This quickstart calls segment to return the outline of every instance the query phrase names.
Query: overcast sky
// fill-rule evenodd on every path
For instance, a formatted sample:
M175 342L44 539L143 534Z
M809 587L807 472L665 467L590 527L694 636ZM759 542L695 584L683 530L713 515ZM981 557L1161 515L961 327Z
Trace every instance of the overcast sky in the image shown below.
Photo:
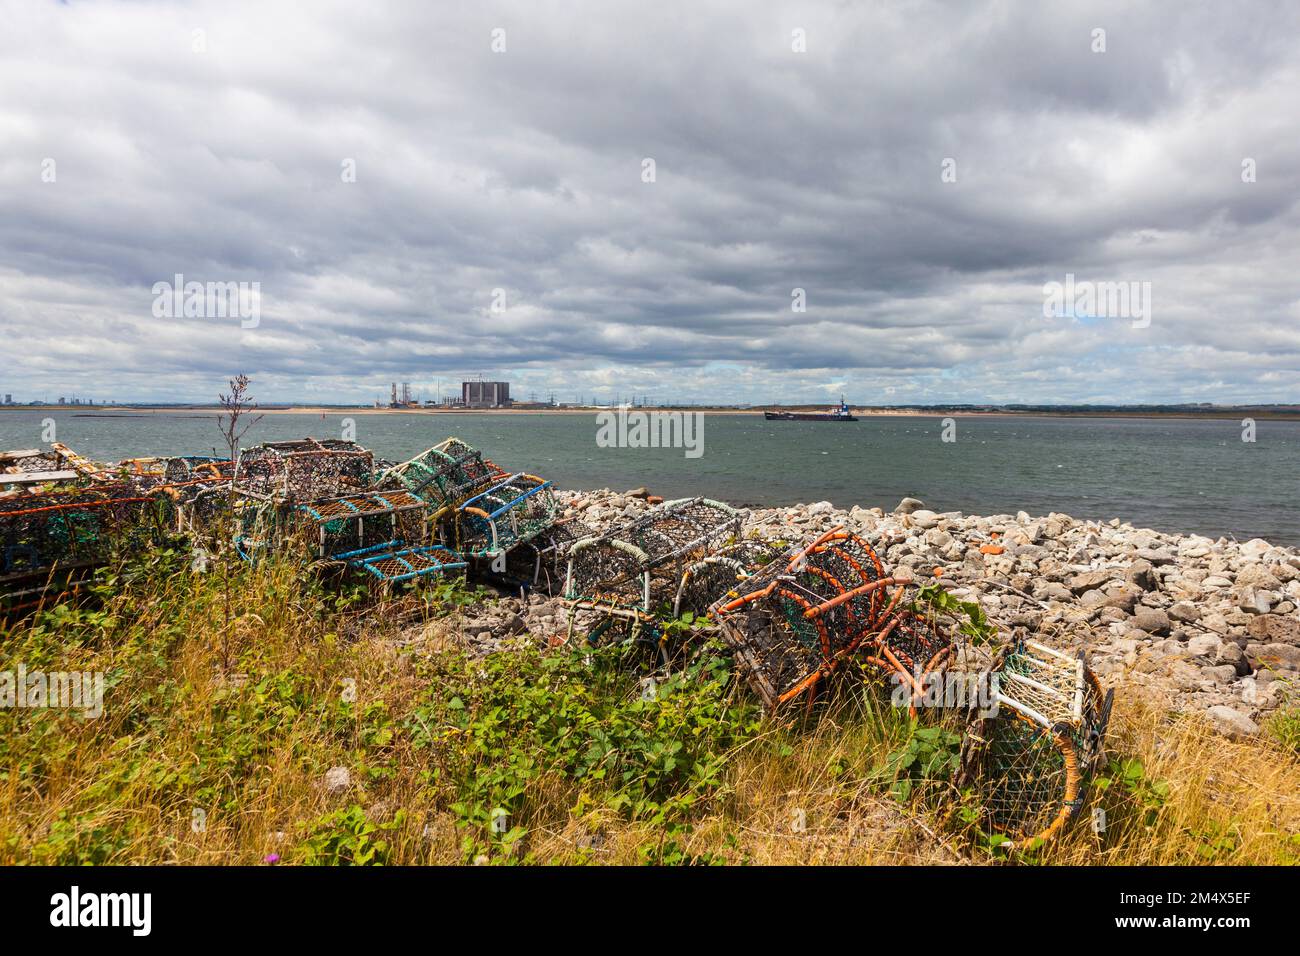
M964 402L1300 401L1300 5L1284 3L708 3L512 3L0 2L0 390L20 399L208 400L239 369L253 376L259 400L371 401L406 380L425 398L455 390L466 374L510 379L516 396L745 401ZM158 317L153 289L179 272L187 281L260 283L258 325L223 316ZM1131 282L1146 317L1083 306L1045 308L1045 285Z

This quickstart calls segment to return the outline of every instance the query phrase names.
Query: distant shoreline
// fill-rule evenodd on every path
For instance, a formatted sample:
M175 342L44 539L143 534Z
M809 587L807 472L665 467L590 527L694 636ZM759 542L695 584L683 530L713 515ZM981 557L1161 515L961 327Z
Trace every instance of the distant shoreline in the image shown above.
M852 413L863 418L918 417L1021 418L1084 418L1240 420L1247 417L1261 420L1300 421L1300 411L1239 408L1158 411L1146 409L1068 410L982 410L922 407L918 408L852 408ZM530 415L592 415L618 408L521 408L475 409L420 408L398 409L359 406L274 406L255 409L254 414L275 415L291 414L312 415L384 415L413 414L433 416ZM217 406L184 405L160 406L11 405L0 407L0 411L59 412L85 418L126 418L153 415L192 415L196 417L216 416L222 410ZM634 406L628 411L695 412L711 415L762 415L764 408L741 409L712 406ZM821 406L780 406L783 410L800 411L826 410Z

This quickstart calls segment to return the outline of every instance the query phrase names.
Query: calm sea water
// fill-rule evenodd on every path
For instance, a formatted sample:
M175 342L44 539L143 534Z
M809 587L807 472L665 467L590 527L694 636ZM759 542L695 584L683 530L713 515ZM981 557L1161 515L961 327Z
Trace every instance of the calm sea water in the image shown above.
M402 460L453 434L467 440L506 468L535 472L574 489L645 487L665 497L704 494L740 504L769 506L830 499L836 506L893 507L902 496L920 497L933 510L982 514L1061 511L1081 518L1119 518L1160 530L1264 538L1279 544L1300 545L1300 422L1258 422L1256 443L1242 443L1240 423L1232 421L997 417L957 419L955 443L943 443L939 417L883 417L842 424L768 422L751 415L705 415L702 457L686 458L681 449L597 448L595 414L354 414L357 440L385 458ZM55 418L58 439L99 460L167 454L209 454L221 441L212 413L100 414L0 409L0 449L41 445L42 419ZM340 437L346 412L326 414L267 414L246 437L245 444L307 436Z

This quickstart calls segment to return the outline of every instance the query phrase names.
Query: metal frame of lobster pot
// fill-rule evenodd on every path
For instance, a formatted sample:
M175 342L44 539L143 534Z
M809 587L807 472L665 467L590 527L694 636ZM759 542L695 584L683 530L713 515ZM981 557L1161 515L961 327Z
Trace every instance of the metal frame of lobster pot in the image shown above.
M747 681L771 711L805 694L810 704L820 688L854 656L873 666L882 677L905 683L913 712L923 692L928 675L942 670L953 656L953 642L938 624L913 611L902 599L913 580L889 574L870 543L840 527L829 530L784 562L776 561L758 571L714 604L709 613L719 622L723 638L733 650Z
M435 521L508 475L484 456L481 451L458 438L450 437L403 463L390 467L380 477L377 485L380 489L399 486L425 499L434 510Z
M241 450L234 473L235 488L239 495L276 504L295 504L335 497L366 490L373 482L375 466L373 453L353 441L308 438L299 440L266 443Z
M57 486L49 490L0 495L0 595L11 609L26 598L47 594L53 587L65 588L82 582L93 569L105 563L120 548L141 548L161 539L172 525L171 501L145 481L96 481L79 487Z
M444 546L430 541L429 504L421 497L404 489L389 489L292 506L295 523L307 527L309 537L314 537L316 558L320 561L365 573L383 582L399 582L465 568L466 562Z
M1073 656L1033 640L1020 640L1000 652L992 671L997 709L994 715L976 715L968 724L962 747L957 786L970 789L981 829L1004 837L1010 846L1023 846L1051 840L1061 833L1082 807L1089 776L1104 763L1104 740L1113 701L1113 689L1104 691L1082 652Z
M461 503L456 510L455 547L468 558L496 559L518 546L530 542L552 527L555 522L558 509L551 482L530 474L516 472L493 484Z
M581 613L590 612L597 620L587 633L587 640L594 643L625 631L632 637L660 639L663 635L655 616L661 605L670 609L678 598L685 569L722 549L740 535L744 513L725 503L702 497L665 501L643 515L604 534L575 541L569 548L564 591L572 631Z
M543 531L506 552L503 569L497 559L487 563L481 562L477 572L508 587L534 590L549 597L562 596L570 549L577 541L597 535L595 530L577 518L559 518Z

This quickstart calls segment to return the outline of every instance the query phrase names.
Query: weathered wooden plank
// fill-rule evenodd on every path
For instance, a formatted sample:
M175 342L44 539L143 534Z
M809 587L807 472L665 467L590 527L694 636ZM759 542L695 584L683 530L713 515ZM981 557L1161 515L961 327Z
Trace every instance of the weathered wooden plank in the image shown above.
M97 464L84 458L67 446L59 442L51 442L51 448L68 464L77 471L80 475L98 480L107 480L109 476L102 472Z
M0 484L36 484L45 482L76 479L80 477L79 472L68 470L63 471L32 472L9 474L0 474Z

